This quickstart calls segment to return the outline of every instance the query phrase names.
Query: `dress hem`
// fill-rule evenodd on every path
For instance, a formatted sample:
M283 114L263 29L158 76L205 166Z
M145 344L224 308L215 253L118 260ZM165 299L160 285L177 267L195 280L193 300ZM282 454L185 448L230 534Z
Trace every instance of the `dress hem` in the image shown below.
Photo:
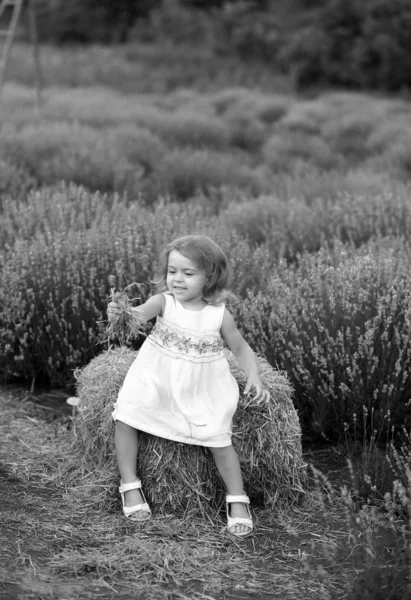
M232 445L231 436L229 443L223 443L214 441L207 442L203 442L194 438L186 438L170 437L170 435L162 435L144 426L138 425L130 419L126 417L116 416L114 409L113 416L113 421L120 421L136 429L144 432L154 436L189 445L195 445L205 447L227 447Z

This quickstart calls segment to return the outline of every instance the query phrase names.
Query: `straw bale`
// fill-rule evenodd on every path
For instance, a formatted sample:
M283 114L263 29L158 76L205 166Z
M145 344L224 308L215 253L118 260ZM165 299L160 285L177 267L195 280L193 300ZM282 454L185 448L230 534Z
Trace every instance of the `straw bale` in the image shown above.
M270 401L261 404L242 393L246 383L246 377L231 353L226 349L226 355L232 372L240 387L240 399L233 425L233 444L239 454L246 490L254 504L270 507L288 505L297 501L303 493L306 474L301 445L301 431L298 418L292 402L292 389L285 374L275 370L263 358L256 356L262 381L270 391ZM137 472L142 480L146 496L155 512L176 513L186 512L206 514L211 510L217 510L223 506L225 492L224 486L215 467L210 451L206 448L184 444L156 437L140 432L140 444L137 465ZM113 499L118 483L114 443L114 424L111 415L116 398L128 370L137 355L136 351L123 346L105 351L76 373L79 404L75 421L77 437L81 453L95 479L105 483L108 495Z

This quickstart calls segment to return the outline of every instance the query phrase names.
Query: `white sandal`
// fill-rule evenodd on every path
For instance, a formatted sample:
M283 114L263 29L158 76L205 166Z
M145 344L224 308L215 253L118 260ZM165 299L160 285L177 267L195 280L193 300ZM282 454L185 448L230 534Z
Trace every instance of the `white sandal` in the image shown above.
M253 530L253 523L251 513L249 507L250 501L248 496L244 495L232 495L228 494L226 497L227 526L227 532L231 535L235 537L245 537L251 534ZM246 505L247 510L249 517L230 517L229 505L232 503L242 503ZM235 533L230 531L230 529L238 525L246 525L249 529L248 531L241 533Z
M124 484L120 481L119 491L121 496L122 504L123 508L123 512L126 518L129 518L134 521L145 521L151 518L151 510L147 502L142 489L141 488L141 482L138 478L133 482ZM144 503L129 507L125 505L125 493L134 489L139 489L143 499ZM133 514L134 515L139 512L147 513L145 517L139 518L133 518Z

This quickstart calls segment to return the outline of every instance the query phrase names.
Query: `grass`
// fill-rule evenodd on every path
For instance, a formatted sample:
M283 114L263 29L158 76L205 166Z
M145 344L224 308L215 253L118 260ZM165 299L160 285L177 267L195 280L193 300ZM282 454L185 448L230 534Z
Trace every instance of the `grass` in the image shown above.
M273 91L290 92L289 78L275 72L268 66L257 62L242 61L235 57L216 56L207 48L191 48L189 53L184 45L177 46L134 43L127 45L62 47L57 53L53 46L42 45L41 58L45 83L66 87L79 88L84 87L89 88L103 86L119 90L123 93L166 94L177 89L195 87L201 91L218 90L226 86L242 86L258 89L264 87ZM21 84L35 87L35 82L33 65L31 61L31 46L20 43L14 45L8 70L8 77Z
M46 85L41 108L36 108L28 46L15 44L0 107L1 365L9 377L25 377L34 385L39 372L51 381L68 384L76 367L86 365L99 351L97 322L105 318L105 303L110 288L122 289L133 281L148 283L157 250L175 236L190 232L210 233L226 250L235 274L235 291L242 300L243 328L253 346L260 348L293 379L301 420L313 435L327 429L339 433L355 405L384 409L392 402L399 423L408 422L409 311L408 307L410 130L409 105L405 100L353 93L329 92L308 98L294 95L289 82L266 67L210 55L207 50L135 44L123 47L42 48ZM390 462L370 430L358 443L338 448L340 461L349 457L353 469L342 483L313 457L312 482L299 506L254 509L259 523L255 535L240 545L224 535L224 514L216 513L202 520L192 515L160 515L137 531L122 519L118 496L104 494L105 484L82 471L75 426L68 413L51 405L64 405L64 394L38 397L4 390L1 395L0 504L2 508L1 596L29 598L158 598L219 600L274 597L340 600L405 598L409 591L409 487L405 465L410 463L409 436L402 447L391 447ZM393 257L385 294L372 296L386 270L374 261L386 253ZM375 354L390 380L382 377ZM327 298L339 306L331 311Z
M408 105L404 100L344 92L328 92L312 98L299 97L280 87L274 90L269 79L256 87L227 78L223 85L202 86L203 69L186 87L181 80L166 92L144 87L117 86L117 70L137 77L142 63L156 64L158 78L169 58L161 49L129 47L102 49L101 57L94 48L61 49L52 55L49 48L44 49L52 85L46 86L43 105L36 111L33 91L20 77L25 65L11 64L0 110L0 251L2 312L0 361L4 377L45 377L57 384L67 384L74 372L99 352L96 321L104 318L106 297L113 284L120 290L134 280L148 285L155 257L162 245L174 237L191 232L211 233L226 250L235 275L233 291L244 300L249 292L268 294L272 275L283 260L287 266L301 264L305 251L315 256L326 243L331 253L342 243L359 256L369 244L388 248L408 262L407 248L411 226L408 142ZM305 411L321 397L322 413L332 414L334 403L328 402L329 385L323 395L312 375L305 382L293 356L291 367ZM86 69L86 53L89 82L64 80L78 62ZM254 339L260 344L267 317L253 307L260 321ZM267 350L274 365L284 358L271 342ZM297 334L297 352L310 346L300 329ZM59 76L53 69L67 59L67 67ZM341 388L335 391L339 405L346 401ZM101 63L102 57L112 69L112 81ZM309 337L315 329L315 323L308 323ZM303 359L313 362L309 349ZM13 48L19 57L25 47ZM386 346L380 362L387 358Z
M398 516L376 511L366 505L358 510L350 501L349 496L324 485L324 479L314 470L312 490L308 490L303 504L286 510L256 509L257 528L254 535L240 543L224 534L224 514L205 519L189 516L161 515L144 525L132 525L123 519L118 501L98 509L90 496L99 492L89 486L86 473L68 486L66 468L76 451L71 419L63 394L57 397L46 393L22 398L22 391L2 389L0 403L3 418L0 429L3 444L0 457L2 486L2 553L0 567L1 586L9 599L17 593L24 600L34 591L39 597L60 598L118 598L126 600L133 598L187 600L220 600L232 598L281 598L285 600L348 598L354 582L367 576L367 568L383 565L385 571L395 564L399 584L404 592L407 584L407 573L398 561L409 535Z
M325 435L337 442L343 433L342 424L365 404L369 411L375 408L375 423L379 427L386 411L391 410L392 424L409 427L409 385L407 364L411 349L409 345L408 294L403 287L409 285L408 270L408 259L398 262L400 254L389 246L386 250L380 241L358 248L342 244L331 252L323 248L320 252L300 255L298 267L292 269L283 261L280 266L274 268L271 280L265 291L248 291L246 299L235 307L235 319L240 323L243 334L251 346L271 363L286 372L295 389L294 403L298 409L304 435Z
M42 107L36 109L33 88L21 78L18 64L11 64L0 107L1 153L2 193L15 192L17 170L35 186L64 179L82 184L95 191L126 193L135 199L141 193L153 204L160 195L171 195L179 200L190 198L200 188L210 196L210 189L230 186L240 189L254 197L278 189L283 199L288 200L291 194L323 196L328 193L329 179L334 190L349 185L356 193L355 176L365 170L375 180L383 171L391 181L407 181L410 167L408 141L410 134L408 105L404 100L375 97L357 93L324 93L316 98L297 97L289 90L271 88L268 80L255 87L245 80L240 86L227 78L219 86L209 85L203 89L199 78L186 86L181 82L171 89L163 91L147 88L124 89L117 81L101 78L100 59L92 48L87 50L73 49L69 55L63 48L53 54L53 61L67 60L62 75L77 68L75 57L88 55L89 82L62 80L48 64L52 84L46 85ZM144 53L133 62L127 56L125 48L102 48L101 52L116 74L120 63L140 82L139 66L144 59ZM297 181L293 189L283 190L282 180L287 177ZM305 181L314 170L315 191L308 190ZM158 59L162 68L169 57L160 53ZM23 50L18 44L14 50L18 56ZM155 69L152 76L161 76Z

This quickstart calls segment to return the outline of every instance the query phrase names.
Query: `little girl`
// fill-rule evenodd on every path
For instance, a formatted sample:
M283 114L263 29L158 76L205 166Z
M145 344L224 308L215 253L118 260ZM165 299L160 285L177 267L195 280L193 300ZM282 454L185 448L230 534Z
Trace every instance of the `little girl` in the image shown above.
M139 321L147 321L157 316L156 324L142 346L127 374L115 405L113 416L116 423L115 440L117 459L121 480L119 489L125 517L140 521L150 519L151 513L136 473L136 462L138 450L138 430L175 441L209 447L226 488L227 531L234 536L242 537L251 534L253 526L248 497L244 492L239 460L231 441L231 426L239 395L238 385L231 373L223 351L223 341L227 344L248 376L245 394L255 387L256 399L263 399L270 395L261 383L254 354L238 330L230 313L224 306L229 275L227 259L220 247L208 237L200 235L189 235L172 241L161 254L159 284L164 291L149 298L144 304L132 309ZM108 306L108 317L112 317L120 310L112 301Z

